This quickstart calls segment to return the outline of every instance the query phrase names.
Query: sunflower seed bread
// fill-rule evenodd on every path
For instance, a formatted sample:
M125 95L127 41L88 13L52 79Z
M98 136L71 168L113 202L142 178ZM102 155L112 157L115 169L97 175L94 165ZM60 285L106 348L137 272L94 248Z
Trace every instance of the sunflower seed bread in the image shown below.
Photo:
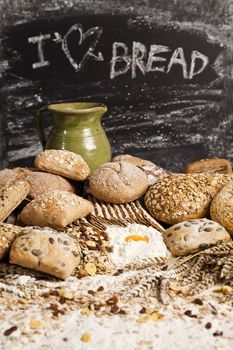
M232 176L223 174L216 174L212 175L208 174L195 174L191 175L187 174L174 174L157 181L155 185L149 188L145 195L144 199L145 205L150 214L157 220L172 225L187 220L208 217L211 200L224 185L232 179Z
M100 166L91 176L89 180L89 189L91 194L98 199L106 202L118 204L130 202L136 200L144 194L148 187L148 183L147 178L143 171L141 170L135 165L125 162L110 162Z
M57 191L52 191L40 196L33 200L24 208L20 214L20 219L24 224L43 227L47 226L53 228L63 228L74 221L80 218L88 215L93 209L93 204L87 200L72 193L66 191L62 191L56 190Z
M178 256L190 254L194 253L207 248L214 245L227 242L231 240L229 233L220 225L216 222L204 218L202 219L198 219L186 221L174 225L165 231L163 234L164 239L167 246L174 256Z
M212 219L218 222L232 235L233 235L233 180L232 180L225 185L216 195L213 200L211 204L210 210L210 214Z
M60 175L77 181L84 181L90 174L90 168L81 156L73 152L65 150L59 150L49 149L51 150L46 150L40 153L36 158L34 164L37 169L47 172Z
M81 253L80 248L74 240L67 234L63 232L60 232L47 228L42 229L37 227L25 227L20 233L13 243L10 252L10 263L47 273L62 279L65 279L71 275L76 267L79 265L81 258Z
M0 221L4 221L11 213L27 196L30 190L30 186L27 181L19 180L20 181L16 180L15 181L9 182L4 186L0 188Z

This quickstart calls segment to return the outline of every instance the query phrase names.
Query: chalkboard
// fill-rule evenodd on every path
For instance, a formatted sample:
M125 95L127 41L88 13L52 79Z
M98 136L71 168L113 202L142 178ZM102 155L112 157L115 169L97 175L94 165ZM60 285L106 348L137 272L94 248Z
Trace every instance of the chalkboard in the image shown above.
M174 171L181 171L186 163L196 159L215 156L225 157L233 161L232 142L232 15L230 9L230 0L194 0L160 1L153 0L122 1L74 1L37 1L15 0L11 2L0 0L1 16L0 82L1 94L1 143L7 149L9 163L13 165L32 165L34 157L41 149L35 127L35 111L43 105L61 101L95 101L104 103L110 108L103 120L114 154L129 153L149 159L162 166ZM46 119L45 123L47 131L51 128L51 119Z

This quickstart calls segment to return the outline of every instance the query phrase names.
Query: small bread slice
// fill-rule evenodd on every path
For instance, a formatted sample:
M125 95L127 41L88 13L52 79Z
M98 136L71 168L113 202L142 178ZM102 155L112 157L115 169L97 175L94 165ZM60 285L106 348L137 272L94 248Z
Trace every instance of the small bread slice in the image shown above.
M0 188L0 221L4 221L11 213L27 196L30 190L30 187L29 183L23 180L16 180L6 184L6 185Z

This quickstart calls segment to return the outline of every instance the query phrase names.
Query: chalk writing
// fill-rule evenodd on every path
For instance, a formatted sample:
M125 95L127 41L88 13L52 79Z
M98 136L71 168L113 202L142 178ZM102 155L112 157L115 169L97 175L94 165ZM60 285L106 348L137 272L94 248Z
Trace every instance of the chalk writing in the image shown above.
M132 49L132 55L129 54L129 49L126 44L119 42L114 42L113 44L111 64L110 78L113 79L128 72L131 68L131 77L136 79L137 73L137 68L144 75L149 72L154 72L158 71L168 74L174 65L179 65L182 70L183 79L191 79L195 76L203 72L209 62L208 57L201 53L195 50L191 52L191 60L190 69L188 72L188 67L183 48L179 47L174 50L170 59L163 57L157 55L171 51L170 47L159 45L151 45L148 53L147 47L140 42L133 42ZM197 60L201 61L201 67L196 71L196 66ZM168 63L166 69L165 63ZM165 65L157 65L163 63Z
M85 32L83 30L82 25L78 23L72 26L63 37L58 32L54 32L54 37L53 41L56 43L61 43L61 47L65 55L72 66L75 70L77 72L83 69L88 60L91 59L97 61L103 61L104 59L102 53L100 52L96 55L94 52L101 36L103 31L101 27L95 27L91 28ZM68 39L71 34L77 31L79 32L79 39L78 46L81 46L84 41L89 37L94 36L94 39L92 40L88 49L79 63L77 63L71 55L68 45ZM40 34L40 36L32 37L28 38L28 42L33 44L38 43L38 54L39 62L33 63L32 65L33 69L35 69L47 66L51 63L44 60L44 55L43 48L44 40L47 40L51 38L51 34L43 34L45 35Z
M169 46L152 44L148 47L141 42L133 40L131 49L128 44L121 42L112 42L112 56L110 60L110 79L114 79L119 76L130 73L132 79L136 78L138 74L146 75L147 73L158 72L168 74L172 71L175 66L181 68L182 78L190 80L204 71L209 62L209 57L194 49L191 53L191 57L187 60L186 54L182 47L178 47L172 50ZM51 34L42 34L28 38L28 43L37 44L38 50L38 62L32 63L32 68L35 69L46 67L50 65L50 60L45 59L44 48L45 41L50 39L56 44L60 44L63 52L68 61L75 71L79 72L84 69L87 62L90 61L101 62L105 60L102 52L97 50L97 48L103 33L103 29L99 26L93 27L85 31L80 23L76 23L70 27L63 37L58 31ZM91 41L87 50L79 59L73 57L69 45L69 37L74 33L78 33L78 38L76 50L77 57L81 47L85 40L91 37Z
M28 42L34 44L38 43L38 57L39 61L35 63L32 64L33 69L35 69L45 67L50 65L50 62L44 58L44 50L43 52L44 41L50 39L52 35L48 34L43 34L45 35L40 34L39 36L36 36L28 38Z

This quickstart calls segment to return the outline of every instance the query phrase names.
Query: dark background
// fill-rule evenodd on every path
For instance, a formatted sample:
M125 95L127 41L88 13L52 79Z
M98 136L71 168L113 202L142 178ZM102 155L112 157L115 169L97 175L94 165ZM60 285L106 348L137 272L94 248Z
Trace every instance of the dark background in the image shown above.
M232 142L232 83L233 5L231 0L102 0L31 1L21 0L0 0L0 90L0 115L1 119L0 140L2 158L7 150L9 165L32 165L34 157L41 149L35 128L35 111L41 106L60 101L97 101L105 103L110 109L103 119L103 123L113 149L113 154L128 153L152 160L159 165L174 171L181 171L186 163L200 158L216 156L225 157L233 161ZM112 79L110 77L113 42L122 42L126 44L131 55L133 41L143 43L147 49L146 61L148 57L150 45L167 45L171 51L157 56L164 57L167 61L156 65L167 67L174 50L179 47L183 48L189 72L192 51L196 50L209 57L209 64L203 72L192 79L184 79L180 65L173 65L169 73L151 72L144 74L137 68L136 77L132 79L131 70ZM99 27L97 32L101 34L93 53L102 52L104 60L99 62L89 58L80 71L76 72L65 55L54 33L59 33L62 38L71 27L77 23L81 24L84 33L91 28ZM76 62L80 62L90 46L95 42L96 34L90 35L79 45L80 35L77 30L70 35L67 42L71 55ZM32 64L38 61L37 44L28 43L28 38L41 34L50 34L51 38L43 42L45 59L50 61L50 66L32 70ZM45 125L48 131L51 126L51 119L45 119Z

